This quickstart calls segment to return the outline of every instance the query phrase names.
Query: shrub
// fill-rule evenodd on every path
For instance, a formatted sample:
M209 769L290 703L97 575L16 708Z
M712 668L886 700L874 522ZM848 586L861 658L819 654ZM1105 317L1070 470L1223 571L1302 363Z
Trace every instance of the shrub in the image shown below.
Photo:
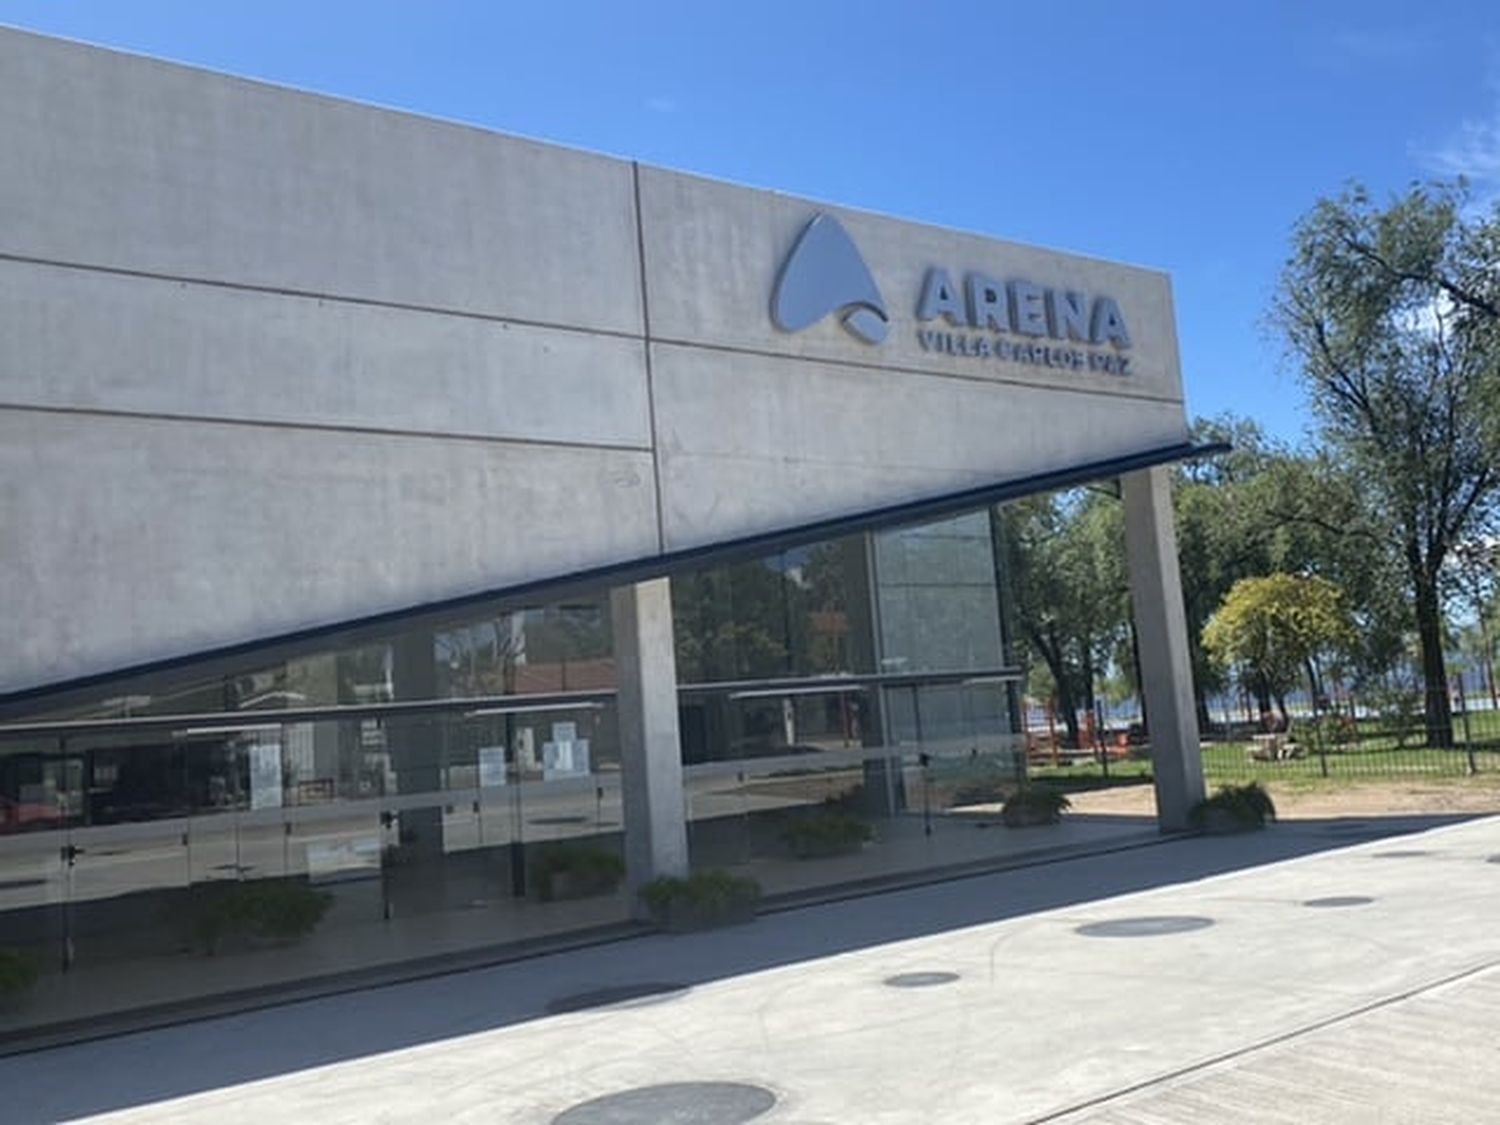
M1051 786L1037 784L1024 786L1018 789L1006 799L1001 811L1002 821L1009 827L1057 823L1063 812L1071 807L1070 799L1059 790Z
M26 993L35 983L39 974L39 969L33 957L25 952L12 949L0 949L0 997L14 997Z
M1014 789L1014 781L994 779L966 782L957 787L953 794L952 803L957 806L1002 803L1008 792Z
M760 885L753 879L721 870L707 870L683 878L666 876L655 879L642 888L640 894L649 911L659 924L673 930L701 928L750 919L761 894Z
M332 895L314 889L299 881L277 880L250 881L203 886L193 922L194 936L207 953L214 953L224 939L231 936L245 936L274 941L298 940L315 930L333 902Z
M1190 814L1190 821L1194 827L1214 831L1261 828L1267 820L1274 820L1276 815L1274 804L1270 795L1258 782L1252 782L1242 785L1222 785L1214 794L1195 805Z
M530 863L529 881L542 901L607 893L614 890L625 876L625 864L617 854L600 847L577 844L565 844L545 848L537 853Z
M798 858L808 858L846 853L857 850L873 837L873 830L867 822L850 814L829 810L795 819L781 831L781 838Z

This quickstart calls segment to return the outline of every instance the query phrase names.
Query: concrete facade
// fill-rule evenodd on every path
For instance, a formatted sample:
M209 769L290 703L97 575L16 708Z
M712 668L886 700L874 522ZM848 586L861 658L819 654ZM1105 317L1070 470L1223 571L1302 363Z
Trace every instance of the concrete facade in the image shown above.
M0 320L0 616L23 625L0 657L1 693L922 497L1182 442L1187 436L1169 285L1163 274L956 233L7 30L0 33ZM923 348L914 311L930 266L1115 297L1130 325L1129 374L1062 369ZM767 312L778 269L809 220L821 211L842 221L889 304L891 335L877 348L852 337L833 316L799 334L778 331Z

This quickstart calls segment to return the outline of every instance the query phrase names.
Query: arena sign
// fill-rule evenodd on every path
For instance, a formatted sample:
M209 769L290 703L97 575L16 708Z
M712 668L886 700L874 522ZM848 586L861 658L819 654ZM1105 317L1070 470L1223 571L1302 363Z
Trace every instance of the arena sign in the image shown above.
M1124 375L1129 373L1130 334L1123 313L1114 297L1040 285L1022 278L998 279L978 271L968 271L959 285L945 267L927 268L915 309L918 345L925 351L1007 362ZM891 321L882 295L852 239L834 217L819 213L808 223L781 269L772 298L772 319L782 331L798 332L837 312L845 329L867 344L878 345L886 338Z

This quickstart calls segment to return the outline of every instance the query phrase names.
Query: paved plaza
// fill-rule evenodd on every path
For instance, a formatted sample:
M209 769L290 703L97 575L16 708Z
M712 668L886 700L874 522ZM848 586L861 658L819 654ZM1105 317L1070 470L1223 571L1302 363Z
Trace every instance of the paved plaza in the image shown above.
M737 929L683 936L651 935L552 956L0 1060L5 1121L318 1122L516 1122L520 1125L746 1121L799 1125L865 1122L1468 1122L1500 1120L1500 855L1500 820L1370 819L1286 823L1254 836L1168 841L773 914Z

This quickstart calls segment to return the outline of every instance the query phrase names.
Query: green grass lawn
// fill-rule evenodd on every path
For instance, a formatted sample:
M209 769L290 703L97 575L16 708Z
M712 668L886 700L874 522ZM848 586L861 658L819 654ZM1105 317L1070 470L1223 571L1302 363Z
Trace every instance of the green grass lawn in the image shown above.
M1294 722L1293 735L1301 750L1301 757L1278 761L1256 761L1249 756L1255 745L1252 741L1205 742L1202 753L1206 778L1210 786L1254 780L1310 789L1369 780L1457 781L1473 783L1488 780L1500 786L1500 712L1476 712L1466 718L1455 716L1454 729L1458 745L1450 749L1424 746L1419 728L1402 730L1373 719L1344 728L1338 740L1323 736L1309 721ZM1152 777L1149 759L1110 760L1107 767L1097 761L1081 761L1072 765L1030 764L1028 777L1073 790L1142 783Z

